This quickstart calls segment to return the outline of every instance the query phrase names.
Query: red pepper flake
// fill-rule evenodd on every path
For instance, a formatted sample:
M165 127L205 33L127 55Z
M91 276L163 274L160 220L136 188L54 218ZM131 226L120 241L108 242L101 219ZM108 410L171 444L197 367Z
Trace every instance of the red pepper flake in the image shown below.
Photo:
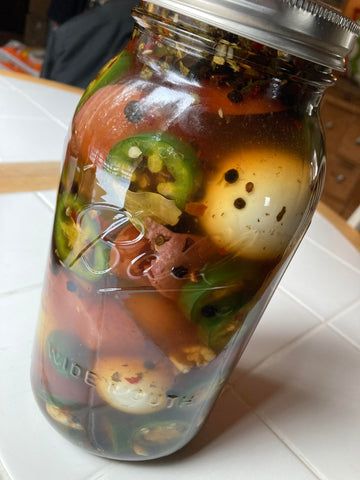
M72 209L70 208L72 207L67 207L65 211L65 215L71 219L74 223L76 223L77 217L76 211Z
M139 374L135 377L125 377L125 379L128 383L132 384L136 384L140 382L142 378L142 374Z
M185 208L185 212L193 216L198 217L202 217L207 209L207 207L205 204L201 203L193 202L191 202L187 204Z
M189 248L195 244L195 242L192 238L188 237L187 237L185 242L184 247L182 251L183 253L187 251Z
M261 44L253 41L252 44L252 49L256 52L262 51L264 47L265 46Z
M259 85L255 85L250 92L249 96L252 98L256 98L260 95L261 91L261 87Z

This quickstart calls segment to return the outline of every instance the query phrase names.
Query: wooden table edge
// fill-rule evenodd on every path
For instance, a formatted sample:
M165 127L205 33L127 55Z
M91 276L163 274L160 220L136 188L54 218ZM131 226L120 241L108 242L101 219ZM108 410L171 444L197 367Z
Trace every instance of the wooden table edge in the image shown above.
M0 74L1 76L13 78L41 85L55 88L77 94L81 95L84 91L83 89L62 83L51 80L35 77L24 73L13 72L5 70L0 70Z
M337 230L341 232L344 237L360 252L360 232L354 229L340 216L328 206L322 202L320 202L316 210L333 225Z

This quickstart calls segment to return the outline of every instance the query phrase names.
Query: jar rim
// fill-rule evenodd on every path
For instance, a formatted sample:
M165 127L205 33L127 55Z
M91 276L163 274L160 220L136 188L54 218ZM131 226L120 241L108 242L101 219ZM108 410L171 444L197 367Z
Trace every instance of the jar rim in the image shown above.
M220 29L225 30L309 61L340 71L345 70L345 58L350 52L357 38L360 34L360 25L320 2L311 0L143 0L153 4L206 23Z

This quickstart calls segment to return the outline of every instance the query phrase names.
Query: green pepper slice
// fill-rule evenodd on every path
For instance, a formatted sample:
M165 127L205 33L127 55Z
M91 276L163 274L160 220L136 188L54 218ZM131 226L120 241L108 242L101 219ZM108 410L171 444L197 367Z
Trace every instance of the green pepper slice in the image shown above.
M79 412L84 409L84 411L87 407L86 405L82 405L71 400L68 400L64 398L60 398L59 396L53 394L48 391L44 390L44 387L38 388L33 386L33 390L36 398L42 404L52 404L61 409L70 409L75 412Z
M74 335L59 331L54 331L47 337L46 344L46 352L53 368L61 375L67 378L71 378L76 379L83 376L86 371L91 369L95 354L82 344L81 340Z
M114 83L124 76L125 73L128 72L132 64L133 58L131 54L125 50L124 50L109 61L99 72L95 79L91 81L91 82L86 89L79 102L77 109L77 111L82 107L85 102L101 88L113 83Z
M234 260L225 260L217 264L206 266L201 275L202 279L196 283L189 283L184 286L180 299L184 311L190 320L198 325L198 332L200 340L215 351L220 352L243 323L244 316L240 314L241 309L246 305L255 293L261 278L258 267L244 262L234 264Z
M128 138L116 144L110 152L104 166L109 173L133 181L138 191L150 191L155 188L157 193L169 199L173 200L178 208L183 209L188 200L199 188L201 184L201 173L198 160L195 152L191 146L171 135L159 132L139 135ZM148 186L143 187L141 184L141 177L144 173L151 179ZM137 174L140 178L137 184Z
M73 430L81 432L84 432L84 428L78 418L71 411L67 409L63 409L51 403L46 403L45 408L48 415L56 422L62 427L69 430Z
M91 444L96 450L106 452L109 457L114 458L131 459L133 455L130 443L131 419L125 416L115 414L107 405L103 407L99 407L90 411L87 420L87 432Z
M81 278L92 281L97 280L107 270L109 262L109 249L106 248L104 242L100 241L101 229L98 219L90 213L83 216L80 226L78 222L79 216L86 207L85 203L74 197L73 195L64 193L60 196L58 200L55 217L54 232L54 237L57 256L63 263L66 266Z
M59 431L69 437L74 443L82 445L86 440L85 423L87 408L85 405L80 405L60 399L44 391L34 391L36 398L44 412L51 419L54 426Z
M189 437L189 433L191 430L191 425L183 421L175 420L168 420L148 423L137 429L132 438L132 446L134 453L140 456L147 457L154 457L160 454L163 456L174 451L177 448L185 443L185 439Z

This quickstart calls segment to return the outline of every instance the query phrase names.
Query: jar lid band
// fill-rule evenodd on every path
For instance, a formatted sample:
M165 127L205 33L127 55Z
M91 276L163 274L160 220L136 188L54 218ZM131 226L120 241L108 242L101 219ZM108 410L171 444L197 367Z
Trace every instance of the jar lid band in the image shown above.
M343 16L338 12L319 2L311 0L143 0L209 24L216 27L261 43L299 57L340 71L344 70L344 59L349 54L360 31L360 25Z

